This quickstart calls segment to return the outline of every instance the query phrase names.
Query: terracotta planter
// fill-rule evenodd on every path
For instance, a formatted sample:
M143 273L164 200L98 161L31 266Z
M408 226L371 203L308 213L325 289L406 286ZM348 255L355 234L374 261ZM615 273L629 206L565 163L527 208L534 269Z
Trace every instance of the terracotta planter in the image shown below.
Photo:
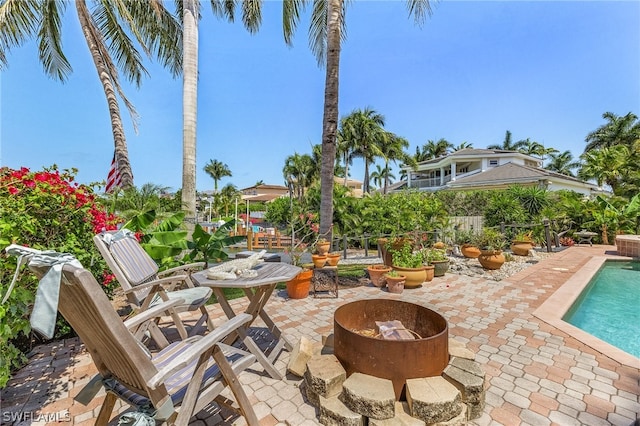
M395 266L391 267L398 272L398 274L406 276L406 281L404 285L405 288L416 288L423 284L422 283L426 281L426 272L424 267L416 268L406 268Z
M384 274L391 271L392 268L384 265L369 265L367 269L370 279L373 285L377 287L382 287L385 285L385 281Z
M330 247L330 243L328 242L324 242L326 243L317 243L316 246L316 250L319 255L326 255L329 251Z
M481 250L481 254L478 258L478 260L484 269L495 270L500 269L505 262L505 258L501 250Z
M432 281L435 275L435 267L431 265L428 265L424 267L426 273L426 277L425 282L429 282Z
M434 275L435 277L439 277L444 276L447 271L448 271L450 263L448 259L443 261L432 261L431 264L434 268Z
M339 253L335 253L333 254L328 254L327 257L327 264L330 266L337 266L341 258L341 254Z
M311 270L303 270L294 278L286 283L286 287L289 298L294 299L302 299L307 297L309 293L313 271Z
M461 252L465 258L477 258L480 254L480 250L476 247L472 245L467 244L463 244L460 248Z
M409 238L399 237L395 238L391 248L388 251L387 246L388 238L378 238L378 245L379 246L384 264L388 266L392 266L392 250L401 250L405 243L413 243L413 240Z
M528 241L517 241L513 240L511 245L510 247L513 254L521 256L528 256L529 254L529 250L533 249L534 246L532 242Z
M399 294L402 293L406 284L406 277L401 275L395 277L391 276L385 275L386 282L388 290L391 293Z
M327 256L325 255L318 255L314 254L313 256L312 254L312 260L315 268L320 268L324 267L327 261Z

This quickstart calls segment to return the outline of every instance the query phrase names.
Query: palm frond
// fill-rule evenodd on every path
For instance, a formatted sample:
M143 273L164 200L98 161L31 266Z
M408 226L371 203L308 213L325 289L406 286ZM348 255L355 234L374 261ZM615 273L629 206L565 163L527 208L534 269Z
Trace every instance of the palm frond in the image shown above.
M65 56L62 50L61 29L61 15L66 8L66 2L58 0L42 2L41 7L41 21L38 33L39 45L39 53L40 59L47 74L63 82L72 71L71 65Z
M262 20L262 15L261 11L262 5L262 0L242 0L242 20L245 27L252 34L257 32L261 24Z
M0 1L0 69L6 68L7 62L7 54L12 47L19 47L27 40L33 37L37 28L41 13L37 0L7 0L5 1Z
M422 26L427 16L431 16L433 12L431 6L430 0L407 0L407 8L410 16L413 15L414 21L418 26Z
M222 17L226 17L228 21L233 22L235 18L235 0L211 0L211 4L212 10L215 16Z
M286 44L290 46L292 45L292 38L300 19L300 14L305 8L308 0L283 0L282 16L283 26L283 33Z
M309 46L316 59L319 66L324 66L326 62L327 46L327 19L328 7L327 0L313 0L313 7L309 29Z

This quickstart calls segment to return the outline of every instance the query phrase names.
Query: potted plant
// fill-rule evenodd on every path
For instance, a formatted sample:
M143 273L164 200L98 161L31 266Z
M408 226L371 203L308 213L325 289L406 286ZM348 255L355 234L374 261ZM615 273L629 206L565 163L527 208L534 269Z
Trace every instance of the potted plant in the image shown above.
M489 228L485 228L481 231L474 235L473 244L479 248L481 252L478 259L483 268L492 270L499 269L505 261L505 258L502 252L506 243L503 234L496 230Z
M434 266L434 276L437 277L444 276L449 267L450 262L445 250L441 249L433 248L426 251L426 260L428 264Z
M531 230L527 232L520 232L515 235L512 240L511 247L510 247L513 254L523 256L528 256L531 249L533 249L534 245L533 239Z
M395 270L392 270L384 275L386 282L387 287L389 292L398 294L403 292L404 288L406 284L406 276L399 273Z
M311 264L302 264L302 256L307 252L308 244L303 242L299 242L289 250L285 250L285 253L290 254L292 264L303 268L301 272L294 278L286 282L286 288L289 298L294 299L299 299L306 298L309 294L313 272L310 268Z
M327 254L327 264L330 266L337 266L341 258L341 253L337 252L334 252Z
M325 255L329 252L330 248L330 242L328 241L324 238L319 238L316 243L316 253L319 255Z
M370 279L373 285L377 287L384 287L385 283L384 275L392 270L392 268L383 264L377 264L373 265L370 265L366 268Z
M426 281L426 272L423 264L424 260L422 251L413 251L412 245L409 243L405 243L400 250L394 250L392 253L392 268L402 275L406 276L405 288L414 288L419 287L422 283Z
M393 251L401 250L406 243L413 245L413 241L411 238L400 236L388 238L378 238L378 244L384 264L388 266L392 266L392 255Z
M474 235L473 231L469 230L457 231L454 241L459 247L462 254L465 258L477 258L480 254L480 250L472 243Z

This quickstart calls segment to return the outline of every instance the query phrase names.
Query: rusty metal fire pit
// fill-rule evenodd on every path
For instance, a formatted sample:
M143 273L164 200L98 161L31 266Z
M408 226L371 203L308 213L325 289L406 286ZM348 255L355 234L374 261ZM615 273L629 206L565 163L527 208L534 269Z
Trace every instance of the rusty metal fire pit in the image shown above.
M396 399L404 399L404 387L406 379L437 376L442 374L449 361L448 346L448 326L444 317L432 310L416 304L388 299L375 299L352 302L339 307L334 314L334 353L345 369L348 376L355 372L392 380ZM422 338L411 340L385 340L360 334L359 330L376 329L376 321L391 321L398 320L408 329L418 334Z

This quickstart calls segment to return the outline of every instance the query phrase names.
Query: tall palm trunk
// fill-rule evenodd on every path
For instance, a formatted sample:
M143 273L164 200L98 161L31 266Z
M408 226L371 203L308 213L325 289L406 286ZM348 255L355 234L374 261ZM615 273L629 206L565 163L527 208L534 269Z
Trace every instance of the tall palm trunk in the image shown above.
M111 122L114 141L115 153L118 166L118 170L121 178L121 187L128 188L133 186L133 177L131 167L128 156L128 150L122 122L117 98L107 65L101 55L96 38L98 34L91 22L90 15L84 0L77 0L75 3L80 24L100 80L107 100Z
M370 183L369 185L370 179L369 166L369 162L365 156L365 162L364 160L365 166L365 173L363 186L363 192L365 193L369 193L370 191Z
M183 0L183 7L183 87L183 160L182 183L182 207L186 214L185 220L191 231L194 227L196 216L196 137L197 115L197 85L198 63L198 18L195 0Z
M336 139L338 116L339 67L341 43L340 37L341 27L342 0L329 0L327 18L327 61L325 83L325 91L323 121L322 150L321 185L320 226L319 231L321 235L331 238L331 227L333 220L333 204L334 167L336 152Z

